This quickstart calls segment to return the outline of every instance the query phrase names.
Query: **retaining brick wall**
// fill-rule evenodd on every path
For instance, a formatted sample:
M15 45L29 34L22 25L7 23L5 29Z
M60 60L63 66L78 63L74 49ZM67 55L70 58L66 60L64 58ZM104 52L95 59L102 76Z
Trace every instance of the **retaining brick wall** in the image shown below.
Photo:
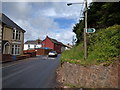
M8 54L2 54L2 62L12 61L12 55Z
M78 87L89 88L116 88L120 87L120 64L119 62L112 64L108 66L99 65L85 66L74 64L69 63L65 62L66 63L63 63L61 67L60 66L58 70L57 71L57 81L64 84L70 84Z

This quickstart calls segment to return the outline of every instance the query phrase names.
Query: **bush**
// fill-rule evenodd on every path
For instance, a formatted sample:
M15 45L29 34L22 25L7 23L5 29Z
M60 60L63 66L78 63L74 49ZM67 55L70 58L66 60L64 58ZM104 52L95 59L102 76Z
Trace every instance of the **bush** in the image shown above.
M88 54L88 59L94 59L98 61L96 62L102 62L110 60L113 60L113 58L119 56L119 53L120 49L119 51L120 43L119 45L120 41L120 25L117 25L110 27L106 29L102 29L97 32L90 37L89 38Z

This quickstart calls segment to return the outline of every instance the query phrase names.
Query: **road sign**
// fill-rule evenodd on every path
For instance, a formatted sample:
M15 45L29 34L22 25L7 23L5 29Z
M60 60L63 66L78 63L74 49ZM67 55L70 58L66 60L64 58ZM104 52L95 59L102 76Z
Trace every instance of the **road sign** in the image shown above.
M93 28L87 28L86 31L86 33L94 33L95 31L95 29Z

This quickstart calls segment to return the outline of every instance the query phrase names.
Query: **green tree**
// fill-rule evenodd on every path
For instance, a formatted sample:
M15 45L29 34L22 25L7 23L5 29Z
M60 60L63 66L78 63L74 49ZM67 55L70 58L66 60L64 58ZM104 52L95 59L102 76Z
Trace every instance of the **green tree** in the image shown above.
M78 43L82 41L83 41L83 37L84 27L84 20L80 20L79 23L75 24L74 28L73 26L73 31L76 35L77 41L76 43Z
M88 28L95 28L96 30L100 29L99 30L102 28L106 28L110 26L112 26L118 24L119 26L120 22L120 9L119 11L120 6L120 2L92 2L88 8ZM77 43L81 42L82 40L83 42L83 38L84 24L84 18L83 20L79 20L79 23L75 24L74 28L73 26L73 31L76 35L77 39Z

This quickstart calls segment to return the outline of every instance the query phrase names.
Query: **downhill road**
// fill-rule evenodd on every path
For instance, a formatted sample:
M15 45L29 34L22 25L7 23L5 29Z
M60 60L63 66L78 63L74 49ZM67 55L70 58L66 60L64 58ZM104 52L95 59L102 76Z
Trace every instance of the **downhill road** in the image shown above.
M25 60L16 61L16 63L9 65L4 66L2 69L2 88L51 88L55 87L56 81L55 82L56 77L55 72L57 68L60 63L60 54L58 57L54 58L47 58L47 56L39 56Z

